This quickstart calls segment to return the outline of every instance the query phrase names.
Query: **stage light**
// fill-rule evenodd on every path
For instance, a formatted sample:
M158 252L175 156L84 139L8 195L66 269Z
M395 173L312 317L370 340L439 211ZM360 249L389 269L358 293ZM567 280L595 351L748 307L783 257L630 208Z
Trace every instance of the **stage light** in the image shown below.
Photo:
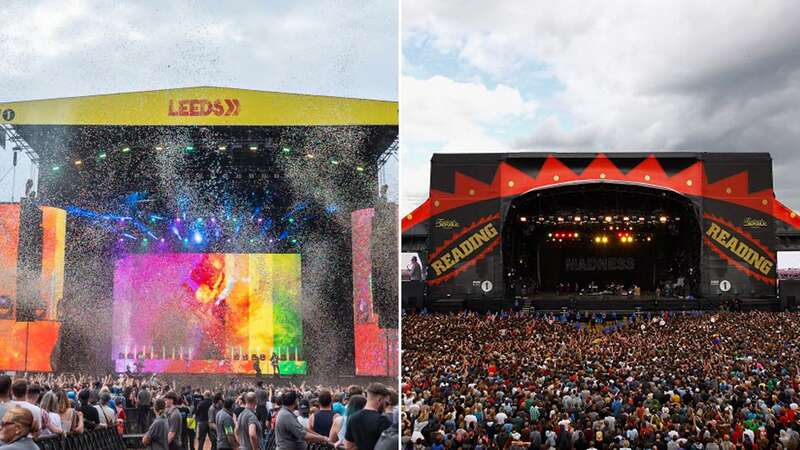
M184 238L183 240L183 244L186 245L188 245L189 241L188 238Z
M631 219L627 216L624 216L623 219L623 221L627 222Z
M128 153L130 151L130 147L123 147L121 150L122 153Z
M564 220L564 218L563 217L559 217L557 218L558 222L563 222Z
M60 170L60 166L53 166L52 169L52 171L58 171Z
M579 237L579 235L576 231L576 233L574 233L574 237L577 238Z
M294 223L295 219L291 217L288 220L289 223Z
M612 221L612 217L610 216L605 216L605 221L610 223Z
M293 238L292 240L291 238L291 243L294 244L298 243L297 242L297 239Z
M79 166L83 164L83 161L81 160L75 160L74 163L76 166Z
M574 219L575 222L579 222L581 221L581 217L579 216L575 216Z
M107 158L107 154L105 152L98 154L98 158L102 160Z
M219 151L225 151L227 148L227 146L225 145L219 145L218 148Z
M194 147L193 145L189 145L185 147L185 150L188 152L193 152L195 148Z
M520 222L527 222L527 218L523 216L524 217L520 217Z
M660 215L659 220L662 224L667 222L668 218L665 216L661 216Z
M553 234L552 233L548 233L548 237L553 237Z
M193 239L195 243L199 244L202 243L203 239L202 235L199 231L195 231L193 235Z
M308 153L305 155L307 159L314 159L315 156L313 155L314 154Z
M603 244L608 243L608 237L606 236L602 236L601 240Z
M648 236L646 240L649 242L651 241L651 237Z
M362 166L357 166L356 169L359 172L364 172L364 167Z
M283 153L286 154L290 154L291 152L291 148L287 147L283 147L282 150Z
M335 159L331 159L330 162L333 165L337 165L339 164L338 160Z
M258 146L256 145L250 145L249 148L251 151L256 151L258 150Z
M602 242L601 241L601 237L600 236L596 236L595 238L595 242L598 243Z
M159 145L160 146L156 146L155 149L155 150L160 151L164 149L164 147Z
M162 237L160 240L161 243L164 243L165 241L164 237L163 239Z

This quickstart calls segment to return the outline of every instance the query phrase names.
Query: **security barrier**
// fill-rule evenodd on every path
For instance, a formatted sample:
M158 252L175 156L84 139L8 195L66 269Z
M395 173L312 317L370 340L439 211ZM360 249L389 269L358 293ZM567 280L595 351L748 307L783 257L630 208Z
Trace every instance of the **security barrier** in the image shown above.
M122 438L115 429L102 429L100 430L88 431L80 434L68 435L67 437L55 436L35 440L40 450L123 450L126 448Z

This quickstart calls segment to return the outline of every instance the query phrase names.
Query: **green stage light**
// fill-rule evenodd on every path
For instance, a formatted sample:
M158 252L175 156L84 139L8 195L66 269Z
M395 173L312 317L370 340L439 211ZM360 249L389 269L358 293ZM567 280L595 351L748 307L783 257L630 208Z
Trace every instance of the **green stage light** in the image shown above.
M286 154L292 153L291 152L291 148L287 147L283 147L282 150L283 153Z
M195 148L194 147L193 145L189 145L185 147L186 151L189 152L193 152Z
M56 166L58 165L52 167L52 171L58 171L60 170L60 166Z
M102 160L107 158L107 154L105 152L98 154L98 159L100 159Z
M290 218L288 219L289 223L294 223L294 218Z
M365 170L363 166L357 166L356 169L358 172L364 172L364 170Z
M125 147L120 150L124 153L128 153L130 151L130 147Z
M330 161L332 165L337 165L339 164L338 160L334 159L333 159Z
M294 244L298 243L297 242L297 239L293 238L292 240L291 238L291 243Z

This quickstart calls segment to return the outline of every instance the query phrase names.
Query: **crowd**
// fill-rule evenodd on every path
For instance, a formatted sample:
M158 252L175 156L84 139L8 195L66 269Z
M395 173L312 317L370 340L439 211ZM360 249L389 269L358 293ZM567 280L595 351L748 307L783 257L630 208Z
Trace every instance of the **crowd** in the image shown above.
M637 316L601 323L513 312L482 314L462 312L449 314L410 315L403 318L403 352L401 440L404 449L462 450L503 449L648 449L667 450L800 449L800 397L800 314L764 312Z
M208 387L178 386L155 377L109 376L99 378L71 375L35 374L14 379L7 375L0 375L0 415L2 422L0 450L36 449L36 439L65 436L102 428L114 428L120 434L142 434L142 445L152 449L230 449L257 450L269 448L303 450L309 444L359 450L384 450L398 448L399 398L395 391L379 383L370 384L366 389L355 385L348 388L296 385L280 387L236 379Z

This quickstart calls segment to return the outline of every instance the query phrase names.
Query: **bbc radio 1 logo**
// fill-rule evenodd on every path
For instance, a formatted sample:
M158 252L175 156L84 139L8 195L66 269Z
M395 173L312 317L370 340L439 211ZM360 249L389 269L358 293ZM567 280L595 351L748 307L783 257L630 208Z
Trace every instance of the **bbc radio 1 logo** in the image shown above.
M11 122L15 117L15 113L13 109L4 109L1 114L4 121L9 122Z

